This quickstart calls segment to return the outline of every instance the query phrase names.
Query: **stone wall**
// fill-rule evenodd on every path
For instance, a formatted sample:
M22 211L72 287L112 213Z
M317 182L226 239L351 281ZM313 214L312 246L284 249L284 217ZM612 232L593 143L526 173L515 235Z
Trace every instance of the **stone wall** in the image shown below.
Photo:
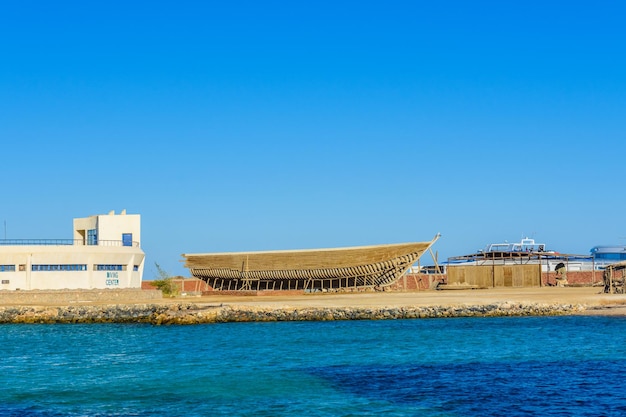
M433 289L436 287L436 283L446 283L446 274L406 274L401 277L393 284L389 286L386 290L391 291L419 291Z
M162 294L160 290L122 289L99 289L97 290L50 290L10 291L0 291L0 305L62 305L72 303L88 302L111 303L148 302L158 301L162 299Z
M579 286L586 286L601 285L603 281L603 271L580 271L571 271L566 273L568 285ZM542 285L547 286L556 285L556 272L542 272Z
M204 281L193 277L191 278L186 278L179 276L175 276L177 277L172 277L172 280L177 289L182 293L197 293L199 294L206 291L210 291L211 287ZM152 281L142 281L141 288L145 290L156 289Z
M392 307L373 308L369 307L315 308L278 308L234 307L221 305L179 304L106 305L102 306L86 305L78 305L61 307L29 306L0 307L0 323L148 323L157 325L166 324L190 324L242 322L297 321L365 320L406 319L431 318L468 317L526 316L566 315L586 310L584 305L522 303L503 302L494 304L470 306Z

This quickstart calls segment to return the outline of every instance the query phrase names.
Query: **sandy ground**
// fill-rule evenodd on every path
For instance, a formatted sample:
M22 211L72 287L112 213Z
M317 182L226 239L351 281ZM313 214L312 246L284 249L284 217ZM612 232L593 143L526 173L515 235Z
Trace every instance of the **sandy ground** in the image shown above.
M272 309L291 308L380 308L443 306L473 306L508 302L513 303L564 304L583 305L587 307L583 314L592 315L626 315L626 294L603 294L601 287L542 287L534 288L463 289L407 292L393 292L335 293L322 293L295 295L236 296L232 295L186 296L156 300L137 299L121 303L110 301L93 302L89 301L75 301L68 303L74 305L151 304L194 303L205 306L251 307ZM54 306L68 305L56 303L42 303L35 301L25 305ZM5 302L4 306L26 304Z
M626 295L618 294L603 294L600 287L577 287L569 288L546 287L542 288L518 288L471 290L449 290L394 293L323 294L311 294L296 296L225 296L181 297L164 299L165 302L190 302L203 304L276 308L287 307L320 307L324 308L357 307L392 307L415 306L448 306L481 305L505 302L556 304L582 304L589 307L587 314L595 314L626 315Z

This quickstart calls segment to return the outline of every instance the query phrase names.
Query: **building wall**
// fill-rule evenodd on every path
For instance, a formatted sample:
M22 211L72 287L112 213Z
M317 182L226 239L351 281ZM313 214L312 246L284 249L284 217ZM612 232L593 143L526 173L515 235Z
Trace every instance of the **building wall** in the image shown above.
M0 290L67 289L140 288L145 256L139 247L120 247L69 245L30 245L28 246L4 246L0 252L0 265L14 265L15 271L0 271ZM60 266L65 270L33 270L33 265ZM97 270L96 265L122 265L123 270ZM72 270L68 268L77 268Z
M578 286L588 286L599 285L603 280L603 273L602 269L597 271L567 271L566 276L568 285ZM542 272L542 286L549 286L556 285L557 281L556 280L557 276L556 272L548 272L550 273Z
M117 215L112 211L106 215L97 215L84 218L78 218L74 219L74 240L83 240L86 245L87 231L93 229L97 230L98 241L122 241L123 234L128 233L132 234L132 241L137 243L140 247L141 241L140 215L136 214L128 214L124 211Z
M119 215L102 215L98 216L98 225L99 239L107 241L121 241L123 234L128 233L132 234L132 240L140 245L140 215L135 215L121 214Z
M446 275L442 274L409 273L405 274L387 289L390 291L421 291L436 288L437 284L445 283Z

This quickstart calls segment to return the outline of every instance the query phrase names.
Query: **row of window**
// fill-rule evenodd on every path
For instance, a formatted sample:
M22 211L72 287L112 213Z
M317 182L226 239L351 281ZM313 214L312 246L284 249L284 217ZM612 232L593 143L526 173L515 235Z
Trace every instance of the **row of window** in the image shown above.
M87 264L35 264L30 266L32 271L87 271ZM125 271L127 266L118 264L98 264L93 266L95 271ZM0 272L16 272L16 265L0 265ZM26 271L26 265L19 265L19 271ZM139 266L134 264L133 271L139 271Z
M595 255L595 259L598 260L613 260L615 261L626 260L626 253L596 253Z
M125 270L124 265L105 264L103 265L94 265L96 271L120 271Z
M32 265L31 268L32 271L87 271L87 265L85 264L41 264L39 265Z

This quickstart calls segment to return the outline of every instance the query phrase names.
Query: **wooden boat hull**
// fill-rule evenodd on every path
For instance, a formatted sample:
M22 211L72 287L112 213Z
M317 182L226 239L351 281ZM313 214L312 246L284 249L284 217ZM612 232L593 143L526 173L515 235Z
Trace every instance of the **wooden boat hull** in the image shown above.
M393 284L431 247L438 237L429 242L423 242L328 249L226 253L192 254L183 254L185 265L194 277L204 280L214 289L229 290L310 290L364 287L383 287Z

